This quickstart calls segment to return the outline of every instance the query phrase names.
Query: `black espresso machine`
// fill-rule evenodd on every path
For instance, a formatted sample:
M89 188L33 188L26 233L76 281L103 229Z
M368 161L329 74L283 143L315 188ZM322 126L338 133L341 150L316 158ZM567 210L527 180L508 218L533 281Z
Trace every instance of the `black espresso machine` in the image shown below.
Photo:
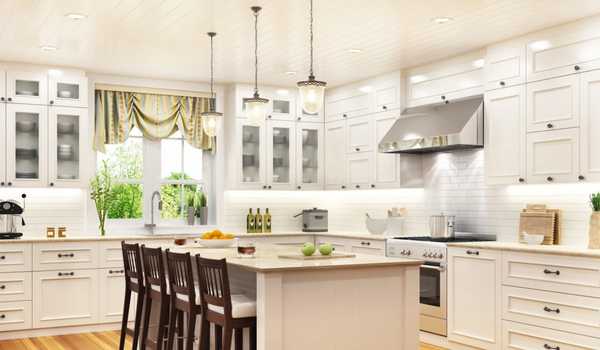
M15 200L0 200L0 239L13 239L22 237L24 233L20 232L25 223L23 216L25 207L24 202L26 195L22 193L23 204Z

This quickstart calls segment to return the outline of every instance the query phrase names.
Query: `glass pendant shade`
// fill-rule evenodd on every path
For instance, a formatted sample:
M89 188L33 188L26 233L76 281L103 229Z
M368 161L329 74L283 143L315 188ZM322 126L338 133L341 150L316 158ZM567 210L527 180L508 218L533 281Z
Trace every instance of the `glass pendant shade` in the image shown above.
M268 113L267 109L268 105L268 99L261 98L256 95L252 98L249 98L244 100L245 106L245 115L248 123L255 125L262 125L266 119L267 113Z
M326 85L327 83L310 79L308 81L304 81L298 82L297 86L298 86L300 95L301 103L303 111L309 114L316 114L320 112L323 106L324 102L324 97Z
M210 137L215 137L218 131L218 119L224 115L222 113L213 111L208 111L210 112L205 112L201 114L202 120L202 126L204 133Z

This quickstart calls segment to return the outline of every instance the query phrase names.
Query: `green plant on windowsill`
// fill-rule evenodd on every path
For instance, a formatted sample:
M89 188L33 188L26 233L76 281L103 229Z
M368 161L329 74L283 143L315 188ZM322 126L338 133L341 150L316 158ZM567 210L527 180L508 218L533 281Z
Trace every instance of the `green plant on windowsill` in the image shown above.
M208 216L207 200L206 196L202 190L198 190L195 194L194 198L194 202L195 214L199 221L199 224L203 225L207 225L207 214Z
M592 208L594 212L600 212L600 191L599 193L595 193L590 195L590 203Z
M97 213L99 221L99 229L101 236L105 236L105 221L113 198L112 187L112 177L106 161L103 161L101 167L95 176L90 180L90 197L95 203Z

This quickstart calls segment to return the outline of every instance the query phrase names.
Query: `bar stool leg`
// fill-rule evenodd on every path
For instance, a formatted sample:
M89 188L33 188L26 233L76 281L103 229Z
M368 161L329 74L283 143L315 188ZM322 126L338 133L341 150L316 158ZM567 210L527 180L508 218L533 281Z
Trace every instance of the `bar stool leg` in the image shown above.
M168 326L169 314L169 305L168 301L162 301L160 307L159 323L156 342L157 342L156 350L161 350L164 348L165 334L166 327Z
M200 350L209 350L210 338L210 323L205 318L203 313L201 321L200 346Z
M233 328L229 325L226 324L224 328L223 337L223 349L227 350L231 350L232 339L233 333Z
M136 313L134 325L134 333L132 343L132 349L137 350L137 345L139 340L141 328L143 308L144 298L144 294L140 292L137 296L136 309Z
M221 326L216 324L215 325L215 350L223 350L222 344L223 340L223 330Z
M169 319L168 327L168 331L167 348L168 349L172 350L174 342L176 330L178 330L178 327L176 326L177 322L178 310L175 309L174 302L171 302L171 311ZM182 336L178 332L177 337Z
M257 330L256 325L253 325L250 329L250 350L256 350L257 348Z
M147 292L146 295L144 302L144 312L142 332L141 349L146 349L146 346L148 334L150 318L151 315L152 301L150 298L150 292Z
M188 315L188 319L187 328L188 332L187 336L185 349L188 350L193 350L194 338L195 334L196 322L196 316L194 313L190 312Z
M238 328L234 330L235 334L235 350L243 350L243 328Z
M177 348L179 350L183 350L184 348L185 324L184 326L184 312L179 311L177 314L177 335L178 333ZM170 347L169 350L171 349Z
M122 321L121 332L120 337L119 350L124 350L125 340L126 339L127 327L129 311L131 298L131 290L128 288L126 288L125 292L123 312Z

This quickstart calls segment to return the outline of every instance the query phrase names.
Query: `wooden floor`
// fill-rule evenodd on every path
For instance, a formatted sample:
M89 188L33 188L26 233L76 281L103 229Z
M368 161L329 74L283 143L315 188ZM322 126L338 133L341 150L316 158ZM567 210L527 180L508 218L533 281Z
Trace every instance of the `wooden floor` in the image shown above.
M109 332L90 333L67 335L47 337L32 338L6 341L0 341L0 350L111 350L118 349L119 335L119 331L113 331ZM421 344L420 350L444 350L440 348L426 344ZM126 348L130 349L131 345L128 341Z

